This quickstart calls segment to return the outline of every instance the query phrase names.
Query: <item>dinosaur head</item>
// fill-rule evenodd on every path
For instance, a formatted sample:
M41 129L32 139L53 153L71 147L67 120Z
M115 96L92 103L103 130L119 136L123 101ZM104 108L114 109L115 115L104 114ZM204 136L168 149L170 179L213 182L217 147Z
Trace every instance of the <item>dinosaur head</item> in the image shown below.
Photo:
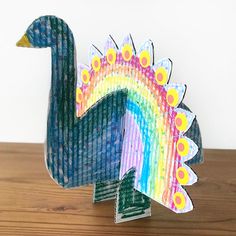
M57 37L59 32L63 30L64 26L63 28L62 20L54 16L42 16L32 22L32 23L28 28L25 33L17 43L16 45L20 47L24 47L39 48L51 47L56 44L56 43L58 39Z

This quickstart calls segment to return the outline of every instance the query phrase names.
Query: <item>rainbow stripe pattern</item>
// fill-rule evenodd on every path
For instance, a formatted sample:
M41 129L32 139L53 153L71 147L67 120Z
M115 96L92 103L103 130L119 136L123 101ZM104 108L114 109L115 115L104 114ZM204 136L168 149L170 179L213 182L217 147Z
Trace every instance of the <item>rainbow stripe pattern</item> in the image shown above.
M177 107L183 99L186 89L186 85L168 82L171 74L172 62L168 59L163 59L154 64L154 51L152 41L146 41L137 53L130 34L124 40L119 49L111 36L105 43L104 52L104 56L95 46L91 47L90 56L90 66L82 65L78 65L78 77L76 93L76 112L78 117L84 116L89 109L101 99L108 94L115 91L124 89L128 89L128 97L126 107L126 113L123 119L124 129L124 137L122 149L119 178L121 179L131 168L135 168L135 189L177 213L183 213L192 210L193 206L188 194L182 186L187 185L191 185L197 181L197 177L193 171L184 163L196 155L198 148L194 142L185 136L186 131L190 128L195 116L193 113Z

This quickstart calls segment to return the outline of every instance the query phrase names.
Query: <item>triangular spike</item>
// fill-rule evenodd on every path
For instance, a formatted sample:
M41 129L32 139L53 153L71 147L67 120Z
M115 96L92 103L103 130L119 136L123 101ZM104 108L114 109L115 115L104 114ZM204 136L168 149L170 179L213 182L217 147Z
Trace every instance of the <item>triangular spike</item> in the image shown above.
M166 85L165 84L165 88L167 92L166 97L167 103L172 107L177 107L182 101L184 97L186 90L186 85L181 84L177 83L170 83Z
M134 44L131 34L130 34L126 36L123 41L120 48L122 50L123 47L127 44L131 45L133 54L135 55L136 54L136 50Z
M181 108L177 108L174 110L178 113L177 114L175 118L175 125L178 130L182 133L188 132L186 131L191 127L192 123L195 118L195 115L191 112L188 111Z
M191 185L195 183L196 181L197 183L197 178L196 174L192 171L190 167L189 168L186 164L182 164L176 171L176 177L177 179L179 184L182 185Z
M117 52L118 48L118 47L116 43L111 35L110 34L106 41L104 47L104 55L106 55L107 50L111 48L115 49Z
M96 46L92 45L90 49L89 60L91 66L94 71L97 72L100 70L101 66L101 60L102 56L103 56L101 52Z
M185 213L190 211L193 210L193 205L191 200L186 191L179 185L179 187L177 187L175 192L172 194L172 198L173 206L172 210L177 213Z
M168 58L164 58L160 60L155 64L154 64L152 68L155 72L155 76L156 82L160 85L164 85L168 83L171 75L172 69L172 61Z
M92 59L95 57L93 56L98 56L100 58L103 56L101 52L96 46L92 45L90 48L89 59L90 65L92 61Z
M82 71L83 73L85 69L87 71L89 72L91 68L88 66L84 64L78 64L77 69L77 76L78 74L77 79L77 87L82 87L83 83L83 79L84 80L82 77Z
M152 41L150 40L149 40L145 42L140 48L138 52L138 55L140 59L140 63L143 67L152 66L153 66L154 60L154 46ZM142 63L143 55L145 59L145 64Z
M176 146L177 151L180 156L181 156L181 160L184 162L191 159L196 155L198 151L198 147L192 140L185 136L181 136L178 140Z

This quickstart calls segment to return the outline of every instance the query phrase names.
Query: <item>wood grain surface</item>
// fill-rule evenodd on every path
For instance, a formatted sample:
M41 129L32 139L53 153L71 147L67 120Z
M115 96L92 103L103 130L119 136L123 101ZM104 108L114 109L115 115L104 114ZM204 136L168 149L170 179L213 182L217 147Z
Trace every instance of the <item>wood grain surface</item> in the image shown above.
M66 190L56 185L49 175L45 167L44 161L43 144L26 144L0 143L0 236L15 235L20 235L24 236L33 235L43 235L47 236L58 235L166 235L236 235L236 150L204 150L205 160L204 164L193 166L193 170L196 171L200 179L195 185L186 188L193 201L195 208L192 212L184 214L176 214L157 203L152 202L152 217L121 224L114 224L114 201L92 204L92 186L82 187L78 189L74 189Z

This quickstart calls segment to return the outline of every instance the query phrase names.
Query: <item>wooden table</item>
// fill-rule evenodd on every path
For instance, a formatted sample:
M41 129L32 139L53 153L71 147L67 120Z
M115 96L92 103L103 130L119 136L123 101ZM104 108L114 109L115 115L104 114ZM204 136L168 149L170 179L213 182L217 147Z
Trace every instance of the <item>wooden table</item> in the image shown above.
M96 204L92 204L92 188L91 186L68 190L63 189L54 183L48 174L44 164L43 145L39 144L12 144L2 143L0 146L0 235L4 236L11 235L21 235L25 236L30 235L43 235L47 236L54 235L113 235L213 235L236 235L236 150L232 151L220 150L205 150L205 163L192 168L198 173L200 180L196 184L186 188L193 200L195 207L194 211L186 214L176 214L157 203L153 202L152 207L152 216L147 218L117 225L113 223L114 217L114 202L110 201Z

